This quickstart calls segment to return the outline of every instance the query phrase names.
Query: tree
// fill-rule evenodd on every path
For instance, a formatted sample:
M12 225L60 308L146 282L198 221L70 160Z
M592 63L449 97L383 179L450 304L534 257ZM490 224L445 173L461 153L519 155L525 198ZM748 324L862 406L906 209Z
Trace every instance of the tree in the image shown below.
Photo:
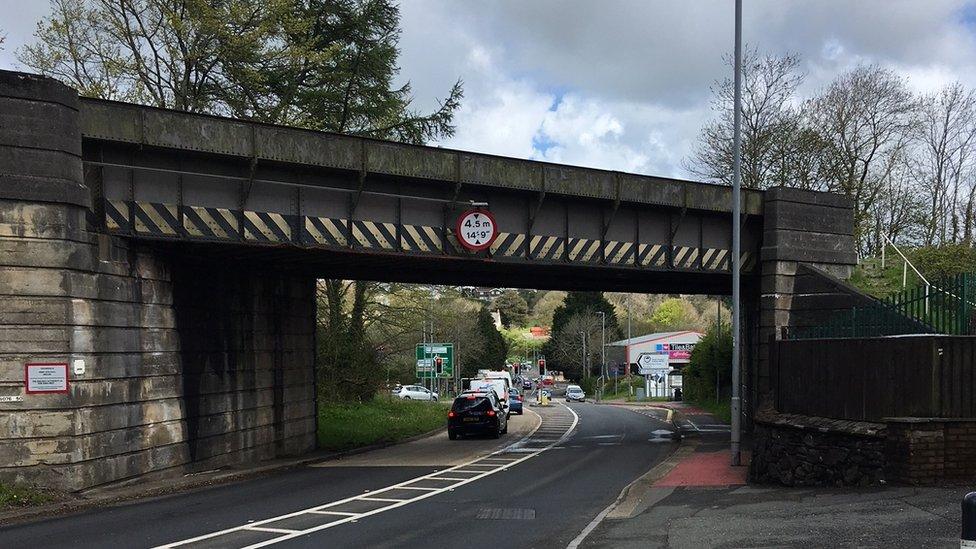
M89 96L132 101L172 109L230 115L267 122L417 143L454 134L453 117L463 94L459 80L434 112L425 115L411 110L410 83L395 89L392 82L398 72L399 10L393 0L229 0L221 2L206 0L51 0L52 13L37 24L36 41L20 50L18 57L27 67L61 80Z
M382 380L382 374L377 367L377 349L368 343L363 330L357 329L357 315L365 314L363 309L347 309L348 286L342 286L340 281L319 281L318 287L317 342L317 373L319 381L319 393L325 400L366 401L374 395Z
M870 240L870 212L903 159L907 146L916 126L916 110L917 102L908 90L904 80L889 69L875 65L856 67L831 83L822 94L807 103L811 127L816 128L827 144L823 152L829 159L830 168L826 178L827 190L847 195L853 200L856 232L862 253L867 254L877 248L878 243Z
M35 42L18 51L21 62L40 73L60 79L84 95L143 103L158 107L233 116L261 121L417 143L454 134L453 117L463 93L458 81L435 112L423 114L412 111L410 85L392 86L398 71L399 9L392 0L113 0L51 0L52 12L37 25ZM393 350L384 343L371 346L367 333L373 312L385 308L372 300L382 287L374 283L331 280L319 286L324 315L321 363L342 398L360 398L376 380L371 377L360 390L352 390L340 367L371 361L369 372Z
M724 323L720 326L712 325L697 344L692 352L690 362L683 372L683 378L684 398L690 401L717 400L722 399L723 388L731 386L732 341L730 324Z
M463 372L466 377L470 377L477 373L477 369L482 368L497 369L503 367L508 354L505 341L502 335L496 328L490 312L487 307L483 307L478 311L477 323L480 333L484 340L484 347L480 359L476 361L469 361Z
M554 332L564 327L570 317L575 314L584 313L599 317L600 311L606 314L606 325L608 329L616 329L618 323L613 305L603 296L602 292L588 292L574 291L567 293L562 305L555 310L553 315L552 330Z
M972 231L976 186L972 181L976 151L976 93L957 82L944 87L940 92L922 97L919 113L919 150L915 153L919 177L928 196L928 214L925 220L924 244L930 245L961 241L972 243Z
M700 323L699 315L694 306L689 302L680 298L670 298L661 303L655 310L650 320L655 330L663 331L693 329L697 328Z
M508 351L508 359L515 360L530 359L534 357L536 352L541 351L544 343L543 340L531 337L528 333L519 328L514 328L510 329L503 329L501 332L505 340Z
M526 301L517 291L509 289L505 291L492 302L492 307L500 312L502 323L505 327L520 327L525 325L528 311L528 305Z
M809 143L802 139L799 120L801 113L792 106L795 92L805 77L800 70L800 57L793 53L782 56L760 55L756 49L748 49L743 57L742 70L742 184L753 189L793 183L794 161L804 149L795 148ZM718 116L703 127L693 159L688 167L691 171L707 179L731 184L733 171L733 140L734 88L732 79L727 78L712 85L712 109ZM726 61L731 67L733 59L726 55Z
M532 308L532 311L528 321L530 325L535 326L550 327L552 324L553 315L556 309L561 306L567 294L562 291L546 291L543 295L538 298Z
M543 352L547 359L553 361L546 367L571 373L576 376L588 376L591 372L586 369L584 365L590 365L599 369L601 354L601 342L603 323L600 313L605 313L606 343L619 338L618 322L613 305L599 292L568 292L562 305L554 311L550 340L543 346ZM583 340L586 340L587 354L582 354Z
M543 348L544 354L547 359L547 369L560 370L570 379L581 380L599 374L600 367L601 321L600 317L585 313L578 312L569 314L558 330L554 330L549 340Z

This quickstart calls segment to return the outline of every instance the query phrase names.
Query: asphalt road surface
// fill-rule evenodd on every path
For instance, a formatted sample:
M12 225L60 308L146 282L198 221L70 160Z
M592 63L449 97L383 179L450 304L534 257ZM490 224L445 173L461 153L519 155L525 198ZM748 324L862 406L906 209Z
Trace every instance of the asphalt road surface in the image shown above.
M209 547L458 547L480 539L481 545L509 547L565 547L632 481L669 455L673 443L656 441L651 432L670 427L661 420L620 408L586 403L535 408L521 417L513 415L509 434L498 441L476 440L448 441L446 434L344 460L329 462L238 483L103 508L75 515L0 529L0 547Z

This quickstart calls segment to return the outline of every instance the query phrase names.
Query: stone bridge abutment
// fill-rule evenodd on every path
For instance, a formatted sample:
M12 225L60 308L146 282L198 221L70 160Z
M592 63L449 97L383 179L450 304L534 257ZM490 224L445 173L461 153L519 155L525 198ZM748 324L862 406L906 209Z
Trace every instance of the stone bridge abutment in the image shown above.
M52 80L31 75L0 72L0 478L65 490L75 490L153 473L170 474L191 469L298 454L314 448L314 279L206 257L175 257L151 246L91 230L93 209L82 166L76 92ZM63 363L68 365L68 393L24 394L26 363Z

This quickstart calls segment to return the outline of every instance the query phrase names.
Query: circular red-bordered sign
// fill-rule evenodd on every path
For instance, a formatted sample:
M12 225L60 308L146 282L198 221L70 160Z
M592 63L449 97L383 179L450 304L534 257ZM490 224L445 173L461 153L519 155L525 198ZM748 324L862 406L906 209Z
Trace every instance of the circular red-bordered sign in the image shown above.
M473 209L461 213L457 219L455 226L455 235L460 245L471 251L479 251L489 248L492 243L498 235L497 223L491 213L485 210Z

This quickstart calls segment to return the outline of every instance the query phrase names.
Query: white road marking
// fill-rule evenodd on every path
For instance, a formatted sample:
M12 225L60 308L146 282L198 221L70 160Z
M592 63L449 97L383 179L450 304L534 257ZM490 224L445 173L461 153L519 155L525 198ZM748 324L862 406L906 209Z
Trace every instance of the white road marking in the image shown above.
M355 522L363 518L384 512L446 492L509 468L551 449L571 435L579 421L578 415L569 407L559 404L573 416L573 420L559 439L544 447L519 449L515 447L526 443L539 430L541 424L523 438L509 446L465 463L442 471L438 471L383 488L379 488L373 491L378 492L393 489L416 489L425 491L412 499L404 500L397 500L389 505L361 513L347 513L327 511L331 508L357 501L370 501L368 496L358 495L294 512L262 520L159 546L153 549L165 549L182 546L244 530L253 530L263 525L306 514L345 514L349 516L302 530L295 530L281 536L247 546L243 549L257 549L321 530L348 523ZM426 481L445 481L447 478L434 478L438 475L462 470L484 459L491 459L499 454L523 451L530 452L505 464L499 464L490 469L482 471L470 471L479 474L467 479L450 480L453 484L438 488L414 487L406 485Z
M615 500L595 517L583 530L582 532L567 545L567 549L578 549L579 546L585 539L604 519L612 510L618 502Z
M577 549L586 538L606 517L618 504L621 500L623 494L623 490L621 494L602 511L581 531L579 535L575 538L567 545L567 549ZM625 408L655 420L660 421L660 419L642 411ZM671 422L671 410L669 410L668 416L666 421Z
M298 532L297 530L277 528L273 528L256 526L257 527L249 527L245 528L246 530L266 532L275 533L289 534L293 533Z

